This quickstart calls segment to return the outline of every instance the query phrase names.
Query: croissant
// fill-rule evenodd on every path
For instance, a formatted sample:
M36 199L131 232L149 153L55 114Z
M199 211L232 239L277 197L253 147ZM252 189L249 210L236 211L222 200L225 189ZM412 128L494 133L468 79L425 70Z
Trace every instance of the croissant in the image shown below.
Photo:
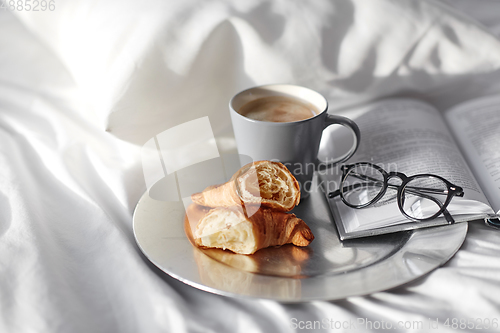
M286 244L291 243L297 246L307 246L315 238L310 229L303 220L299 219L295 215L277 211L267 208L262 208L258 210L250 217L246 217L242 210L235 207L230 208L216 208L209 211L198 223L194 236L196 245L203 247L228 249L236 253L243 254L254 254L257 250L271 246L280 246Z
M288 211L294 208L300 202L300 190L298 182L286 167L282 164L278 162L264 161L258 161L244 166L237 171L228 182L221 185L209 186L200 193L196 193L191 196L193 202L200 205L210 207L221 207L242 206L254 204L259 204L263 207L267 207L282 211Z

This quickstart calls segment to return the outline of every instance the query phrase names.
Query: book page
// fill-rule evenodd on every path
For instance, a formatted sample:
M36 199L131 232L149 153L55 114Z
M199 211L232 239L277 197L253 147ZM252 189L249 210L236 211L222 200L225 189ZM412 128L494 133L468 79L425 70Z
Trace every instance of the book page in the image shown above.
M462 104L446 112L445 116L456 139L462 149L464 155L475 175L485 194L495 211L500 212L500 96L491 96L487 98L482 98Z
M404 173L408 176L426 173L438 175L463 188L465 193L463 198L454 197L447 209L453 216L463 214L478 214L482 215L493 212L487 200L464 159L449 130L442 115L432 106L420 101L405 99L392 99L377 102L353 111L349 116L359 125L361 132L361 142L358 151L347 163L364 162L370 162L379 166L388 172L393 171ZM384 198L377 203L367 208L359 209L352 209L341 202L337 205L346 230L363 230L401 223L409 222L400 212L396 202L396 191L388 189ZM321 184L328 192L340 184ZM343 140L334 136L330 140Z

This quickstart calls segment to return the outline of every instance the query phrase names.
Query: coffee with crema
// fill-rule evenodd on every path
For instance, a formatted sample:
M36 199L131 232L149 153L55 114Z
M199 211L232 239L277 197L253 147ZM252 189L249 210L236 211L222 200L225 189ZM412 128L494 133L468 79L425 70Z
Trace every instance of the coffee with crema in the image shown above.
M272 122L291 122L303 120L316 116L319 112L315 106L307 102L300 99L286 96L267 96L251 101L243 105L238 111L241 115L254 120Z

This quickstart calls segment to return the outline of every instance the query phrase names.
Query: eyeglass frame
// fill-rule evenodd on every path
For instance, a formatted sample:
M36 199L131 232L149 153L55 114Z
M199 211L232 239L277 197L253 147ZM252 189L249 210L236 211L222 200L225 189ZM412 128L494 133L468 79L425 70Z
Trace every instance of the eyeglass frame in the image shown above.
M389 173L379 166L369 162L358 162L353 164L347 164L340 167L343 172L339 189L328 193L328 198L333 198L339 195L344 203L349 207L357 209L365 208L379 201L385 194L388 187L397 187L397 201L400 212L407 218L413 221L422 222L432 220L443 214L450 225L456 222L446 208L455 196L462 197L465 195L462 187L453 184L442 177L434 174L417 174L412 176L408 176L404 173L391 171ZM438 203L441 207L439 211L433 215L429 217L421 219L409 216L404 210L403 205L404 198L402 194L409 182L420 177L434 177L439 179L447 185L447 191L448 191L446 200L442 203L434 197L430 197L430 200ZM344 189L350 186L343 186L344 182L352 169L362 165L372 167L381 173L384 178L383 189L373 199L366 203L361 205L354 205L349 203L344 197ZM391 178L398 178L403 182L399 185L394 185L388 183ZM419 195L425 198L425 194L419 192ZM374 179L377 183L381 180Z

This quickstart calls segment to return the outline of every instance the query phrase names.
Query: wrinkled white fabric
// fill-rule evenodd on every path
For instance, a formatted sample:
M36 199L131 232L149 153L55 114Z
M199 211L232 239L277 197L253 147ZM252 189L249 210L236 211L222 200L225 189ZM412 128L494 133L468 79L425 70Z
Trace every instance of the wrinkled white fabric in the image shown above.
M389 291L339 301L284 305L273 301L232 299L199 291L165 275L146 260L136 245L132 230L132 211L146 188L140 160L140 146L163 130L192 119L208 115L217 138L231 149L231 130L227 107L229 98L240 89L259 84L281 82L301 84L322 92L328 99L333 110L387 96L416 96L427 100L442 109L473 97L500 92L500 42L496 36L500 22L499 2L483 0L481 10L465 0L448 7L447 2L374 0L370 1L160 1L56 1L55 12L0 11L0 233L0 332L289 332L292 320L380 320L403 321L455 318L500 318L500 285L499 234L479 224L471 225L464 245L449 263L415 282ZM451 327L441 326L441 331L452 331ZM467 8L476 8L469 18Z
M498 40L468 19L437 4L424 1L355 0L302 2L298 1L194 1L92 1L59 2L54 12L19 12L18 16L61 60L75 81L93 113L96 125L123 139L142 145L153 136L167 128L208 115L217 135L226 135L230 125L227 109L228 99L238 91L253 85L284 82L305 85L328 96L331 110L391 94L409 94L425 98L441 107L447 107L474 96L491 92L489 73L496 71L500 65Z

